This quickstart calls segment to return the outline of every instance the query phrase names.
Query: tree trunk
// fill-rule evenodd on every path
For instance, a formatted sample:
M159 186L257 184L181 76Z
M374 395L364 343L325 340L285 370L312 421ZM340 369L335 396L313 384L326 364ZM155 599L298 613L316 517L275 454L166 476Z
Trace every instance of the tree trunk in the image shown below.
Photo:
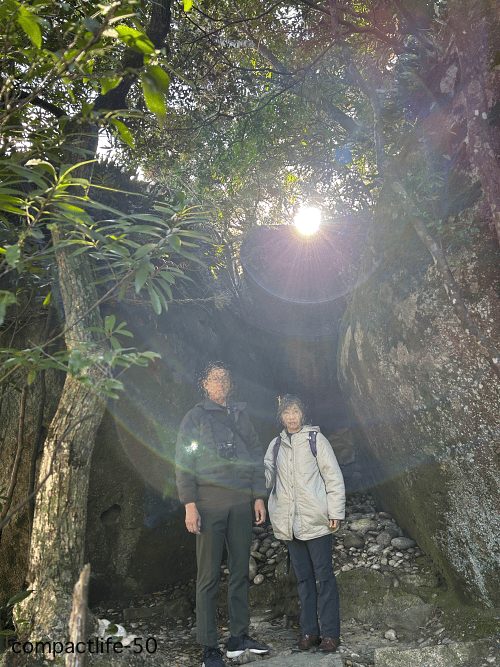
M60 640L66 636L71 609L73 587L83 567L84 541L86 524L89 471L95 436L105 409L103 398L94 388L106 371L96 363L81 373L89 382L67 375L57 411L52 421L45 444L39 479L51 474L37 496L31 543L29 571L27 581L34 592L24 603L21 616L30 622L32 635ZM75 248L64 247L56 250L59 280L65 315L65 341L68 350L84 350L91 345L96 353L97 336L89 327L103 328L97 301L98 296L89 260L86 254L70 257ZM67 133L72 144L91 152L95 150L97 137L93 127L75 122L70 123ZM66 232L56 227L52 233L56 249Z
M461 80L464 92L467 123L467 140L468 156L480 182L490 209L497 236L500 242L500 166L492 144L491 129L488 120L489 112L484 75L490 69L489 62L490 47L489 38L491 28L486 4L480 0L454 0L449 6L450 21L453 29L459 58L461 73Z
M67 375L57 411L51 424L45 444L39 479L51 474L37 496L31 541L30 564L27 580L34 593L20 605L22 618L29 620L31 637L46 637L58 642L67 637L72 604L73 586L78 579L83 565L90 463L96 435L106 404L93 387L104 377L105 369L96 363L80 374L88 378L89 384ZM71 257L74 248L67 247L56 250L59 283L65 314L65 342L68 350L83 350L97 343L96 333L89 331L89 327L102 328L97 292L89 258L86 253ZM97 127L75 117L64 126L69 149L64 157L68 164L75 163L74 148L85 151L87 161L93 159L97 149ZM170 0L159 0L152 4L150 22L146 32L157 48L162 48L170 26ZM126 109L125 98L136 76L128 76L125 84L97 98L95 109ZM55 248L66 232L56 227L51 230ZM74 177L89 177L89 173L79 173L75 170ZM124 64L131 53L126 50L124 56ZM19 633L23 633L23 626L18 624Z

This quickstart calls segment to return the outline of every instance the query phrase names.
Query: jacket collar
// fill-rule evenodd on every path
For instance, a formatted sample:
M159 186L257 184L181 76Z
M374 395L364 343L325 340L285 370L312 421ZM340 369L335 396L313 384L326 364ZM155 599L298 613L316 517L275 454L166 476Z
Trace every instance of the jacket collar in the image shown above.
M301 429L301 430L296 433L292 434L293 436L297 435L301 433L306 433L307 435L312 431L320 432L320 428L317 426L313 426L309 424L305 424ZM287 443L291 444L289 438L288 438L286 429L284 428L280 434L281 438Z
M217 404L210 400L206 399L205 401L199 403L198 405L206 410L220 410L224 411L225 409L224 407ZM238 413L244 410L246 406L246 402L234 402L230 401L228 405L234 412Z

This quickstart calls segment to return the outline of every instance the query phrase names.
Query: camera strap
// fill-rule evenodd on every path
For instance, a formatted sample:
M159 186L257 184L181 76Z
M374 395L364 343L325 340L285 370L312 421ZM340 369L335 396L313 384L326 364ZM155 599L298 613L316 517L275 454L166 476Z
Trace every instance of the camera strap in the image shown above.
M217 416L214 411L207 410L206 408L202 407L202 408L207 414L215 419L220 423L230 430L240 438L243 442L246 448L247 446L247 441L236 426L235 422L235 418L232 412L231 408L229 408L229 413L226 421L225 421Z

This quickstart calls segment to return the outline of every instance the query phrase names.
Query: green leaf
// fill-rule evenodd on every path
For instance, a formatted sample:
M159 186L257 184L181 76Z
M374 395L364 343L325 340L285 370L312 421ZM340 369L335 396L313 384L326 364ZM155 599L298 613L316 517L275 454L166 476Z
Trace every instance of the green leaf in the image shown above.
M183 4L184 10L185 12L189 12L191 9L193 5L193 0L183 0Z
M120 328L118 328L115 332L116 335L121 335L129 337L134 337L134 334L131 332L127 330Z
M174 235L172 235L168 237L168 239L169 245L177 252L179 252L181 247L181 240L178 236Z
M113 331L116 319L116 315L108 315L110 316L106 316L104 326L106 334L107 333L111 333L109 332Z
M3 324L5 317L7 307L16 303L17 303L17 299L15 295L10 292L6 291L0 291L0 326Z
M89 32L95 35L99 32L101 25L99 21L93 17L87 17L83 19L83 23Z
M175 283L175 279L171 272L163 270L163 271L160 272L160 276L170 283L173 284Z
M157 293L156 292L153 287L149 284L147 286L151 302L154 310L158 316L161 312L162 308L160 300Z
M150 264L148 256L142 258L136 273L135 280L135 287L136 293L139 293L146 281L149 275Z
M95 104L84 101L82 103L82 113L84 116L88 116L92 110L94 105Z
M49 293L45 298L43 302L43 305L44 307L49 305L50 304L51 296L51 292L49 292Z
M123 77L117 76L107 76L109 77L104 77L100 79L101 89L101 94L104 95L108 92L113 89L119 84Z
M21 591L17 593L8 600L7 605L8 606L16 604L22 601L28 597L33 591L33 589L29 589L31 590Z
M156 115L165 116L166 112L166 106L163 92L159 90L154 79L152 79L145 71L141 76L142 88L146 104L149 110Z
M160 300L162 304L165 311L166 313L168 310L168 304L164 294L160 291L157 292L157 293Z
M156 279L158 283L162 288L170 299L173 299L173 295L170 287L168 283L163 279L159 277Z
M121 345L120 341L116 338L112 336L109 340L113 349L116 350L121 349Z
M126 277L121 284L117 300L119 302L123 299L130 284L132 280L134 274L132 273Z
M5 258L7 262L10 266L15 267L19 261L21 257L21 248L17 244L15 245L7 246L5 250L6 250L5 254Z
M181 255L193 261L194 261L204 267L205 265L203 261L202 261L197 257L191 253L183 249L181 249L177 252Z
M155 249L157 248L157 244L150 243L140 247L134 254L134 259L138 260L140 259L151 252ZM136 231L135 228L134 231Z
M115 26L116 31L120 40L124 42L128 47L135 51L147 54L152 54L155 50L153 43L144 34L137 30L124 25Z
M119 399L120 398L119 395L114 392L111 391L101 387L99 390L100 390L100 392L111 398L115 399Z
M20 6L15 16L15 20L26 33L35 47L40 49L42 45L42 37L40 27L29 10L24 6Z
M132 135L128 129L125 124L118 120L113 118L109 121L118 129L120 136L124 142L128 144L132 148L134 148L134 143Z
M36 372L35 370L31 370L28 374L27 379L27 384L30 385L36 378Z
M148 66L145 68L147 73L151 79L155 82L157 89L165 94L168 94L170 79L169 75L159 66L155 65L151 66Z

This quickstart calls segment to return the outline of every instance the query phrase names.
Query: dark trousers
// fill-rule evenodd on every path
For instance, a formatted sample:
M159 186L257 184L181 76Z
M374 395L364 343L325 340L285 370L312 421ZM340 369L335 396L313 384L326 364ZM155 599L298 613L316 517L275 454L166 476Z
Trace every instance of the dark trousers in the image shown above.
M340 637L339 598L337 584L332 565L332 546L331 533L324 536L312 540L302 541L295 538L287 543L291 559L298 581L298 592L301 604L300 624L302 633L310 635L320 635L318 623L318 612L321 623L321 636L326 637ZM316 588L316 578L319 582L319 597Z
M215 505L204 501L196 504L201 517L201 534L196 536L197 568L196 609L197 613L197 642L204 645L217 645L216 612L221 563L224 543L227 549L229 574L228 587L228 606L231 635L238 636L248 632L249 626L248 595L249 581L249 556L252 533L252 514L249 500L242 503L240 497L238 504L230 505L227 497Z

